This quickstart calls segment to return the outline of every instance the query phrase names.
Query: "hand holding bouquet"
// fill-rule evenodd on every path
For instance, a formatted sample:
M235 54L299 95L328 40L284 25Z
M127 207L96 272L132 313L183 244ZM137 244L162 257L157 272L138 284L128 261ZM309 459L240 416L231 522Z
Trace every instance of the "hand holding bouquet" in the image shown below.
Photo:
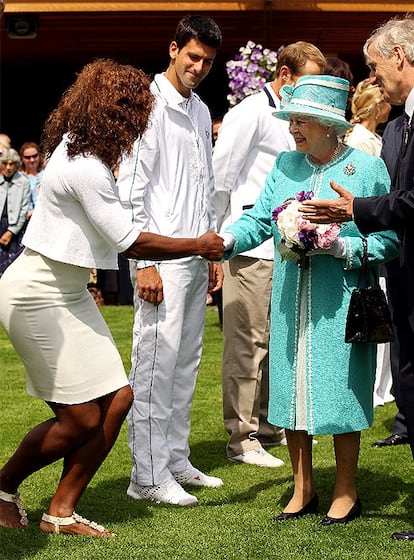
M307 254L320 249L328 249L337 238L340 231L340 227L337 223L327 224L320 224L312 223L305 219L298 209L303 201L313 198L313 191L301 191L292 198L287 200L280 206L275 208L272 213L272 220L276 223L282 238L277 248L281 256L282 260L292 260L297 262L297 264L303 268L307 268L309 264L309 258Z

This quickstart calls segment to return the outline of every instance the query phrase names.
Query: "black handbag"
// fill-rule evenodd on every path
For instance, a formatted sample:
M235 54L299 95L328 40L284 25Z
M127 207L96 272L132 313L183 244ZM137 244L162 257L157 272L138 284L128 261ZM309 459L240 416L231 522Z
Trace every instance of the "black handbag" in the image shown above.
M352 291L347 317L345 332L345 343L384 343L393 341L394 335L390 312L388 306L385 294L376 281L374 286L370 282L368 264L367 242L365 238L362 238L364 254L358 282L358 287ZM361 280L365 280L365 288L360 287Z

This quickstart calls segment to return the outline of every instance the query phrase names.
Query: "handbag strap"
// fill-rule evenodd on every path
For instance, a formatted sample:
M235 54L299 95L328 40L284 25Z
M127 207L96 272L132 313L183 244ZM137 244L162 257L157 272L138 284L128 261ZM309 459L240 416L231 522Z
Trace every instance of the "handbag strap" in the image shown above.
M368 244L366 238L361 237L363 249L362 264L358 280L358 287L360 287L361 279L363 276L365 280L365 287L369 287L372 286L370 279L368 261Z
M368 242L365 237L361 237L363 253L362 256L362 264L358 279L358 288L360 288L362 279L364 279L366 288L372 287L373 288L378 288L378 275L375 268L367 266L369 262L368 257ZM372 271L373 277L373 282L370 276L370 270Z

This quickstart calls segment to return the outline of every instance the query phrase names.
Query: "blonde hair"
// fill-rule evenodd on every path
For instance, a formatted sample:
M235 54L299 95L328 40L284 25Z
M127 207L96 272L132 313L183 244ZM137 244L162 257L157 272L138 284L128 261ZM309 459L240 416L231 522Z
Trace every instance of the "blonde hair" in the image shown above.
M363 120L369 118L378 104L384 101L383 96L378 86L370 83L369 79L365 79L357 84L355 91L352 98L351 108L352 112L352 117L349 121L353 124L359 123Z
M320 68L322 72L326 64L325 56L322 53L314 44L303 41L297 41L299 42L291 43L282 49L278 56L276 71L276 76L279 76L282 66L287 66L294 75L299 75L301 70L306 64L309 61L316 63Z

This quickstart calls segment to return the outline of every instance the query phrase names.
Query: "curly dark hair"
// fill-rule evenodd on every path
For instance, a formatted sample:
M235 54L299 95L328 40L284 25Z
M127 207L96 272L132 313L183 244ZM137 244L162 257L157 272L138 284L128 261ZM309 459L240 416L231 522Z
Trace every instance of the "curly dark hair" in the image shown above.
M136 139L145 132L155 98L150 91L150 79L144 72L130 65L123 65L110 59L98 59L82 68L73 85L69 87L63 95L57 107L50 115L46 121L41 140L42 150L49 157L61 140L63 134L68 133L69 137L68 150L68 157L93 155L98 158L112 170L118 164L123 154L129 154Z

